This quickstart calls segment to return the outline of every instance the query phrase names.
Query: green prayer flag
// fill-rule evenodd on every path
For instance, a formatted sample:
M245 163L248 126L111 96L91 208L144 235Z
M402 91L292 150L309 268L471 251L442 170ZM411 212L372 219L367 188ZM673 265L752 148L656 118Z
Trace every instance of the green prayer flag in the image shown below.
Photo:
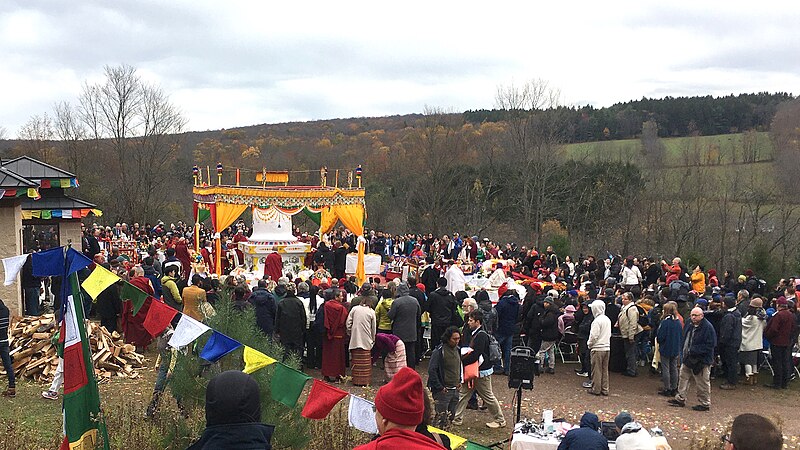
M41 217L43 219L51 219L52 217L52 211L50 210L42 210Z
M123 282L123 285L120 291L120 298L124 301L128 300L132 302L134 306L133 311L133 315L137 314L146 301L148 294L142 291L128 282Z
M468 440L466 450L492 450L488 447L486 447Z
M321 221L321 212L313 212L306 208L304 208L303 211L307 217L309 217L312 221L318 225L320 225Z
M203 222L208 219L210 218L211 214L210 210L201 208L198 208L198 222Z
M273 399L291 408L295 407L298 399L302 392L306 382L311 378L303 373L289 367L279 362L274 364L275 369L272 375L270 385L271 395Z

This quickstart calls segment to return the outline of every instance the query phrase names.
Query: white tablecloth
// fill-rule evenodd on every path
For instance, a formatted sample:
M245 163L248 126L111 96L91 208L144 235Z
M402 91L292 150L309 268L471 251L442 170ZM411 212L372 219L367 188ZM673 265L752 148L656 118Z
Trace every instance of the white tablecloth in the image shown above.
M380 255L374 254L365 254L364 258L365 274L372 275L376 275L381 273L381 259ZM358 258L357 253L348 253L346 257L346 273L353 274L356 272Z
M546 439L528 435L520 434L517 433L513 435L511 443L511 450L557 450L560 441L554 437ZM615 450L616 448L615 443L609 441L609 450Z

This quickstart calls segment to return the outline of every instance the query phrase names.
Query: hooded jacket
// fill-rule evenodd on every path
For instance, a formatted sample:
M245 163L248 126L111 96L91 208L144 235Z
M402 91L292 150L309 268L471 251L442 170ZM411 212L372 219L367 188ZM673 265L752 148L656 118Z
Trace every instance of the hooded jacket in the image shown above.
M280 338L280 342L285 345L290 344L298 345L302 347L307 322L305 308L302 302L295 296L290 294L281 301L277 306L274 331Z
M615 442L617 450L655 450L655 445L649 432L636 422L627 422L622 428Z
M605 314L605 303L601 300L595 300L590 304L590 308L594 317L591 327L587 345L592 351L610 351L611 325L611 321Z
M556 306L551 302L549 307L545 306L544 311L540 317L541 337L543 341L556 341L561 337L558 328L558 318L560 313Z
M274 430L273 426L260 423L261 413L259 388L255 380L244 372L231 370L218 375L209 382L206 391L206 427L200 440L189 447L188 450L234 449L271 449L270 440Z
M734 307L726 312L720 321L719 344L737 349L741 346L743 336L742 335L742 317L738 310Z
M397 289L397 296L393 302L388 312L388 316L392 321L392 334L396 335L406 344L417 341L417 330L420 323L421 309L417 300L413 297L409 295L409 288L405 283L401 283Z
M599 432L600 424L597 414L589 412L585 412L581 418L580 423L580 428L571 430L565 435L558 447L558 450L608 450L608 440Z
M661 320L657 332L657 341L659 345L659 353L664 357L674 357L679 355L681 350L682 332L682 327L678 317L669 316Z
M747 351L762 350L763 346L763 333L766 326L766 311L762 308L754 309L753 313L748 312L742 319L742 342L740 346L740 351Z

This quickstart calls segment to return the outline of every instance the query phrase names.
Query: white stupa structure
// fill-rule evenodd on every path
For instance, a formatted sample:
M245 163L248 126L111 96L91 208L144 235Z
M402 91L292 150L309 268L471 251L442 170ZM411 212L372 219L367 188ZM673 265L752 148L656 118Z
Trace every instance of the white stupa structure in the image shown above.
M293 235L293 231L291 216L282 212L274 207L264 209L253 206L252 211L253 223L252 234L247 242L239 242L238 247L244 255L245 267L250 271L257 274L263 274L265 258L268 254L277 252L281 256L283 263L283 273L290 272L296 274L302 270L305 257L311 250L311 244L300 242L297 237Z

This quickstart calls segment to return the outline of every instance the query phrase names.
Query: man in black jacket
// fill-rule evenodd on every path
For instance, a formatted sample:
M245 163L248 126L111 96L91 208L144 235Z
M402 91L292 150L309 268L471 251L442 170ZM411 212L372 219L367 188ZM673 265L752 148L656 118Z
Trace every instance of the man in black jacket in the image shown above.
M409 278L407 282L409 286L409 295L415 298L419 304L420 308L420 313L422 314L427 311L427 300L423 289L420 289L413 278ZM417 363L421 362L423 355L427 350L427 346L424 339L424 328L422 327L420 322L418 329L418 334L416 342L416 357ZM435 342L436 337L432 335L431 337L432 342Z
M439 271L435 268L434 263L434 258L431 256L427 256L425 259L427 265L423 271L420 277L420 281L425 285L425 291L426 295L430 295L437 287L437 282L441 275Z
M442 277L437 280L438 288L429 295L428 302L428 310L430 314L431 328L431 336L441 336L451 323L456 306L456 301L454 296L450 291L446 289L447 280Z
M278 303L275 320L275 334L285 349L284 361L289 353L294 353L302 362L302 357L305 331L306 327L306 313L305 308L301 300L295 296L295 285L290 282L287 286L288 293L286 297Z
M249 301L253 304L255 308L256 324L263 334L268 337L272 337L273 333L277 308L273 295L267 289L267 281L262 279L258 281L258 285L252 292Z
M478 361L483 355L483 362L479 367L479 377L473 380L471 389L466 382L462 384L453 424L459 426L463 424L463 413L473 392L482 398L494 420L485 425L490 428L502 428L506 426L505 419L499 404L493 393L491 379L493 371L493 365L489 357L489 336L482 328L483 313L479 311L473 311L469 314L467 322L472 334L470 346L472 351L462 357L462 362L465 367Z
M553 303L553 298L547 295L543 300L544 310L540 317L541 337L542 341L538 356L540 362L544 364L546 354L547 358L547 364L546 373L551 374L555 374L555 347L560 337L560 333L558 327L558 317L561 315L558 309Z
M731 297L726 296L724 300L725 310L720 322L720 326L718 343L720 350L720 355L726 378L726 382L721 385L719 389L728 390L735 389L738 381L739 367L738 363L739 359L738 355L740 346L742 341L742 317L736 306L735 300Z

